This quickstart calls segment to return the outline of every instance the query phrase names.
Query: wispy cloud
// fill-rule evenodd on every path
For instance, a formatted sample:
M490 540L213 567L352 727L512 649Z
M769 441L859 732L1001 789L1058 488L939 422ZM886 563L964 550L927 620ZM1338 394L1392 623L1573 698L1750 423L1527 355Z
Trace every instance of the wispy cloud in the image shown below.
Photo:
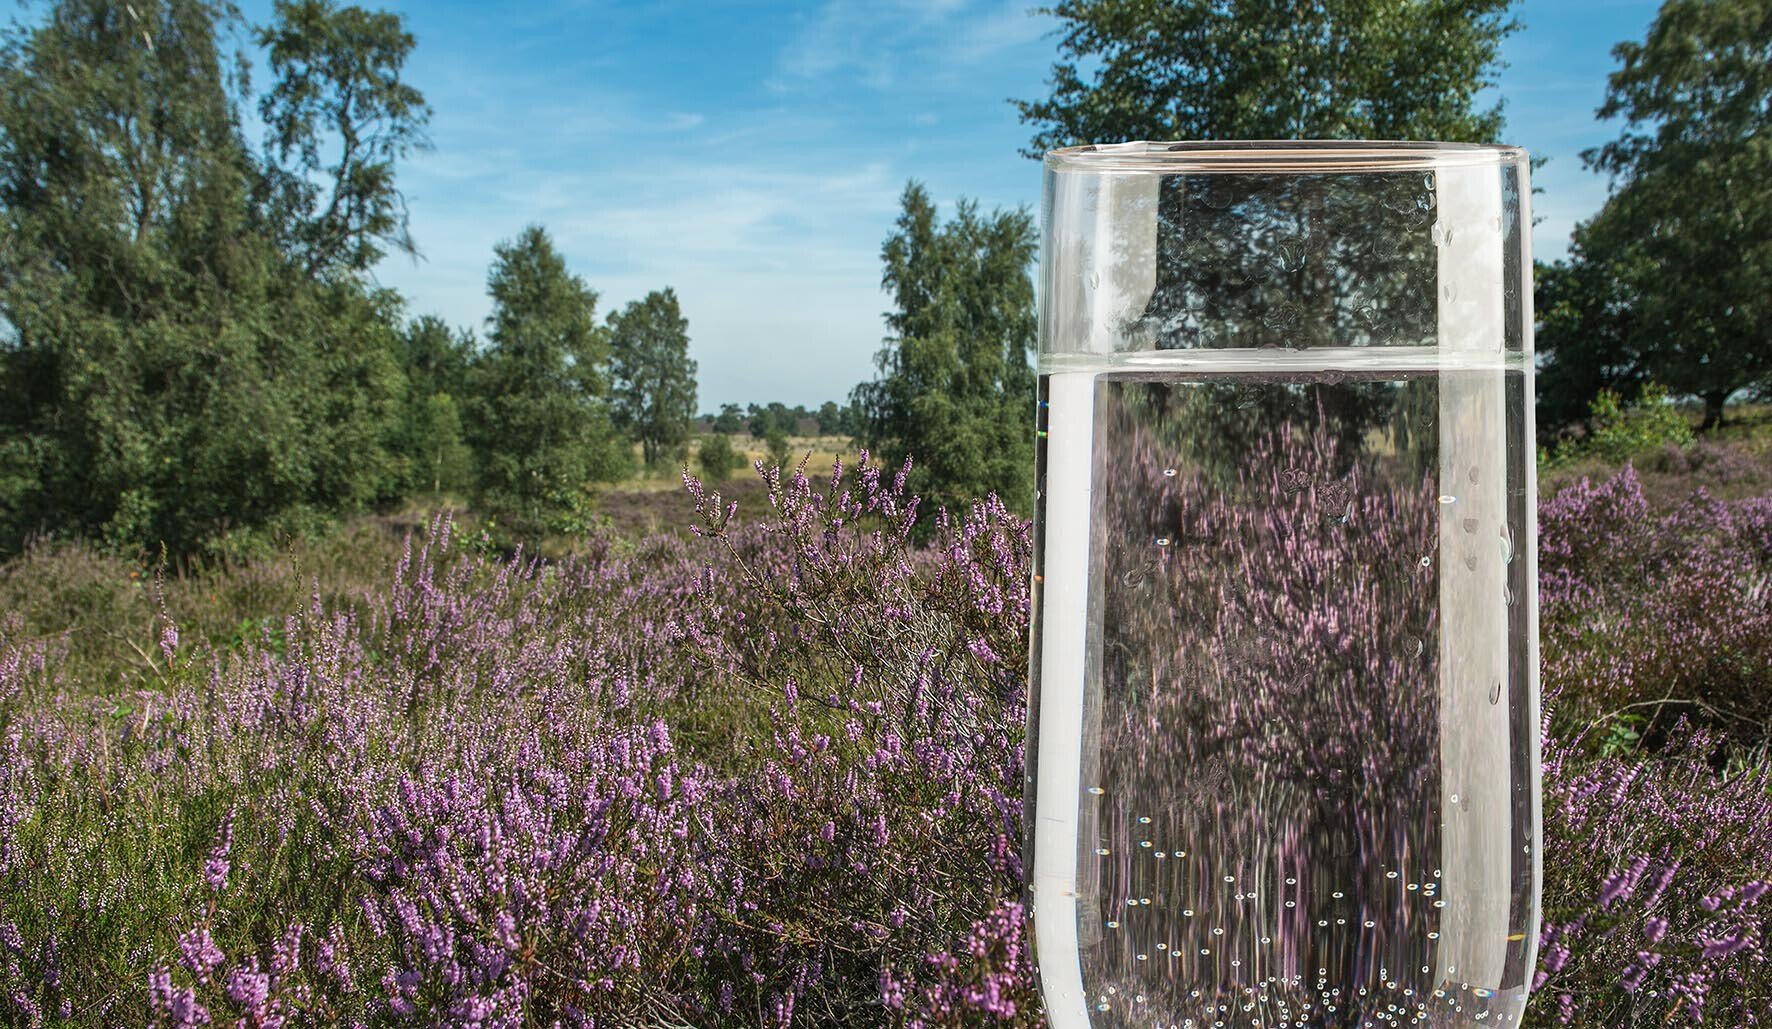
M1026 0L980 3L969 0L827 0L780 52L770 86L782 91L830 77L847 77L876 90L904 83L908 68L920 80L948 76L992 57L1005 49L1035 42L1053 25L1050 19L1031 15Z

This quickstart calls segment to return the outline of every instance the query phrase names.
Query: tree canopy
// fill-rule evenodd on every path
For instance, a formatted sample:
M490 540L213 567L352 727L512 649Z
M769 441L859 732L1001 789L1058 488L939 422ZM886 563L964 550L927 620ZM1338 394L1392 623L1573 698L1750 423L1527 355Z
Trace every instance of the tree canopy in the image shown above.
M268 201L271 166L238 132L246 90L244 54L225 58L217 39L234 23L230 7L193 0L150 0L124 5L91 0L60 0L35 27L14 26L0 49L0 433L0 549L45 528L98 534L123 547L190 549L217 545L231 534L317 510L349 510L373 502L393 486L389 445L402 389L394 349L399 299L351 273L316 281L284 242L282 214ZM314 58L350 64L375 38L351 36L318 40ZM300 150L323 128L313 123L289 126L287 141ZM398 203L390 164L371 190L386 203ZM404 50L386 56L378 67L397 74ZM271 86L272 96L290 88L285 74Z
M618 479L627 467L626 446L610 424L607 331L595 320L596 293L578 276L570 272L546 230L533 224L513 239L498 244L487 284L494 308L489 320L488 348L477 363L472 428L481 455L480 495L491 506L537 522L580 507L592 482Z
M1047 99L1014 101L1024 121L1038 127L1026 154L1082 143L1132 140L1349 138L1493 141L1501 129L1500 104L1478 109L1478 93L1494 82L1501 40L1519 28L1509 12L1514 0L1380 3L1355 0L1063 0L1042 11L1062 21L1058 61L1052 68Z
M1772 189L1772 56L1772 0L1667 0L1643 42L1622 42L1612 51L1619 62L1598 117L1624 119L1618 139L1583 155L1589 166L1609 174L1614 188L1603 210L1578 228L1570 257L1541 275L1540 304L1550 309L1540 326L1539 348L1547 353L1545 389L1559 403L1546 413L1556 420L1576 418L1601 388L1636 388L1650 379L1703 400L1705 427L1722 423L1725 401L1739 390L1772 388Z
M994 492L1013 508L1028 511L1032 501L1034 373L1029 361L1036 325L1030 267L1037 241L1032 218L1025 209L981 214L975 202L960 200L954 217L942 224L925 187L912 181L903 191L896 229L883 244L883 285L897 306L885 316L890 332L876 359L880 375L856 388L854 401L862 411L861 440L892 463L912 455L916 463L911 481L920 494L938 503L957 504Z
M688 356L688 322L681 312L675 292L668 287L633 302L609 317L613 412L615 426L641 443L645 466L654 467L667 455L680 455L687 442L696 402L696 362Z

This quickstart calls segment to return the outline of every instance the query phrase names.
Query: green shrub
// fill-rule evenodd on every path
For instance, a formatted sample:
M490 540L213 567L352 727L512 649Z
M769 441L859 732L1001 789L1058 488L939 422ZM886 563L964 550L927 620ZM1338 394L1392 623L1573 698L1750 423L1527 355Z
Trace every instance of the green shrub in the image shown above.
M785 432L778 426L770 429L766 436L766 444L769 456L769 463L778 467L786 467L789 463L792 455L790 442Z
M742 463L742 456L732 447L729 437L723 434L717 434L706 437L702 442L698 454L698 464L704 479L717 482L726 480Z
M1695 438L1690 424L1679 408L1668 402L1668 389L1660 384L1649 383L1632 403L1627 404L1616 391L1605 389L1596 396L1589 408L1589 431L1586 436L1561 443L1549 459L1553 466L1586 457L1595 457L1616 463L1622 462L1641 452L1671 444L1681 446L1689 445Z

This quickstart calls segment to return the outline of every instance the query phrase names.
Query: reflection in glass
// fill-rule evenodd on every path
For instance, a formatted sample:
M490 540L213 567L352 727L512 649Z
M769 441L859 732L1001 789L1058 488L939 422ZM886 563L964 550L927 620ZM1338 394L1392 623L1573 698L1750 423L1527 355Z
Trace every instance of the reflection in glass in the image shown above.
M1518 1024L1537 936L1537 734L1529 347L1518 297L1503 284L1524 269L1518 181L1512 166L1302 175L1101 173L1048 162L1029 827L1036 948L1052 1025L1222 1027L1508 1026ZM1059 283L1081 275L1095 296L1066 300ZM1094 203L1074 223L1065 197Z

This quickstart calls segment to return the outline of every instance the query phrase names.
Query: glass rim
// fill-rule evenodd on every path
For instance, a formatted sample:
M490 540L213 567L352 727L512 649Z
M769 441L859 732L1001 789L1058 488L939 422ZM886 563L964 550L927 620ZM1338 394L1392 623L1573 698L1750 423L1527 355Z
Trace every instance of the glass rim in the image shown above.
M1461 167L1524 166L1528 160L1528 151L1520 146L1430 141L1348 140L1199 140L1170 142L1141 140L1119 143L1078 145L1047 151L1042 164L1049 171L1169 174L1254 173L1277 174L1329 174L1401 172Z

